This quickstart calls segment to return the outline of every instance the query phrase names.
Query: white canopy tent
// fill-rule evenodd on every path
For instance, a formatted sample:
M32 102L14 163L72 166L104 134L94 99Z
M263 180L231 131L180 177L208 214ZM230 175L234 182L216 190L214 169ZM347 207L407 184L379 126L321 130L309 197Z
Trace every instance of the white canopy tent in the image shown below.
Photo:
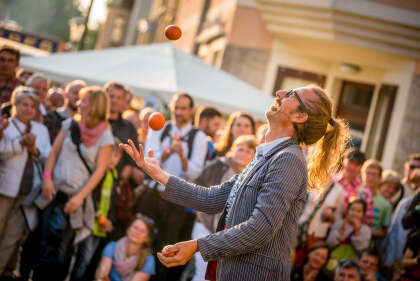
M220 110L227 113L237 110L246 111L252 114L255 118L263 120L265 110L273 103L273 98L257 89L230 75L209 65L192 55L184 52L169 43L157 44L78 52L53 54L47 57L35 58L23 58L20 66L44 73L54 81L65 83L75 79L82 79L91 84L103 85L109 81L117 81L131 88L136 96L143 97L154 95L168 102L173 94L178 91L185 91L191 94L198 105L208 104L214 106Z

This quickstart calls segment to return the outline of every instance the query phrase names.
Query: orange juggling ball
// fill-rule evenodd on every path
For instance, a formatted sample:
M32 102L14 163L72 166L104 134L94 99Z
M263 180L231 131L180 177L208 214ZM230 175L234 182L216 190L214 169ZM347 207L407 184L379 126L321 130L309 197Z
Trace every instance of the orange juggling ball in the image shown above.
M153 129L154 130L160 130L164 127L165 123L165 117L159 112L155 112L151 114L148 121L149 125L149 127Z

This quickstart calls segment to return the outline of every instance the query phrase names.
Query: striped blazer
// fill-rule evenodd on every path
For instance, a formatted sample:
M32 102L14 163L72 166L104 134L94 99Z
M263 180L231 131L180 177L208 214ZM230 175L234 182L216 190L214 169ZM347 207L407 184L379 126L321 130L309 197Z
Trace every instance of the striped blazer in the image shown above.
M304 206L307 184L307 172L305 159L298 145L293 139L289 139L270 150L253 165L244 169L242 179L239 183L239 189L228 212L226 212L226 202L238 175L220 185L209 188L201 187L187 182L177 177L171 176L166 186L164 198L174 203L186 206L210 214L224 211L221 222L226 219L226 229L219 227L220 231L197 240L200 253L205 261L218 260L217 275L217 281L272 280L286 281L290 279L290 266L289 261L291 245L297 233L297 223Z

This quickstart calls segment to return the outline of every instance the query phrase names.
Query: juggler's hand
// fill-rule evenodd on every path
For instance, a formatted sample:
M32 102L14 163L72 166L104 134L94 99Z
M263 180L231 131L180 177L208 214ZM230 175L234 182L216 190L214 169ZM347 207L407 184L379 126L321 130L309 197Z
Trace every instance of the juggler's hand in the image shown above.
M137 166L150 176L156 181L164 185L168 182L170 175L166 172L160 168L159 161L156 159L152 150L148 150L148 157L144 157L144 150L142 145L140 144L138 150L135 146L132 140L128 139L128 144L120 144L120 147L136 162Z
M191 240L189 241L180 242L174 245L169 245L164 247L161 253L157 253L157 256L161 263L167 267L172 267L186 264L191 258L198 250L197 240Z

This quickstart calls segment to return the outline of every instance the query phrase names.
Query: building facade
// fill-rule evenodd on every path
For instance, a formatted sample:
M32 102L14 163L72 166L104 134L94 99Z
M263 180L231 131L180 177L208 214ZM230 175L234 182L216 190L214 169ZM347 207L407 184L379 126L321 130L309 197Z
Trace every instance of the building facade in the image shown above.
M195 54L216 67L226 71L269 94L273 94L278 89L287 89L309 84L316 84L324 88L334 101L337 116L348 120L355 145L359 146L368 156L382 161L385 167L402 171L402 165L409 153L420 152L420 92L420 3L416 0L316 0L155 0L151 2L147 15L131 21L137 31L135 40L138 45L166 41L163 28L174 22L182 28L183 36L172 43L185 51ZM134 1L126 6L127 14L133 14Z

